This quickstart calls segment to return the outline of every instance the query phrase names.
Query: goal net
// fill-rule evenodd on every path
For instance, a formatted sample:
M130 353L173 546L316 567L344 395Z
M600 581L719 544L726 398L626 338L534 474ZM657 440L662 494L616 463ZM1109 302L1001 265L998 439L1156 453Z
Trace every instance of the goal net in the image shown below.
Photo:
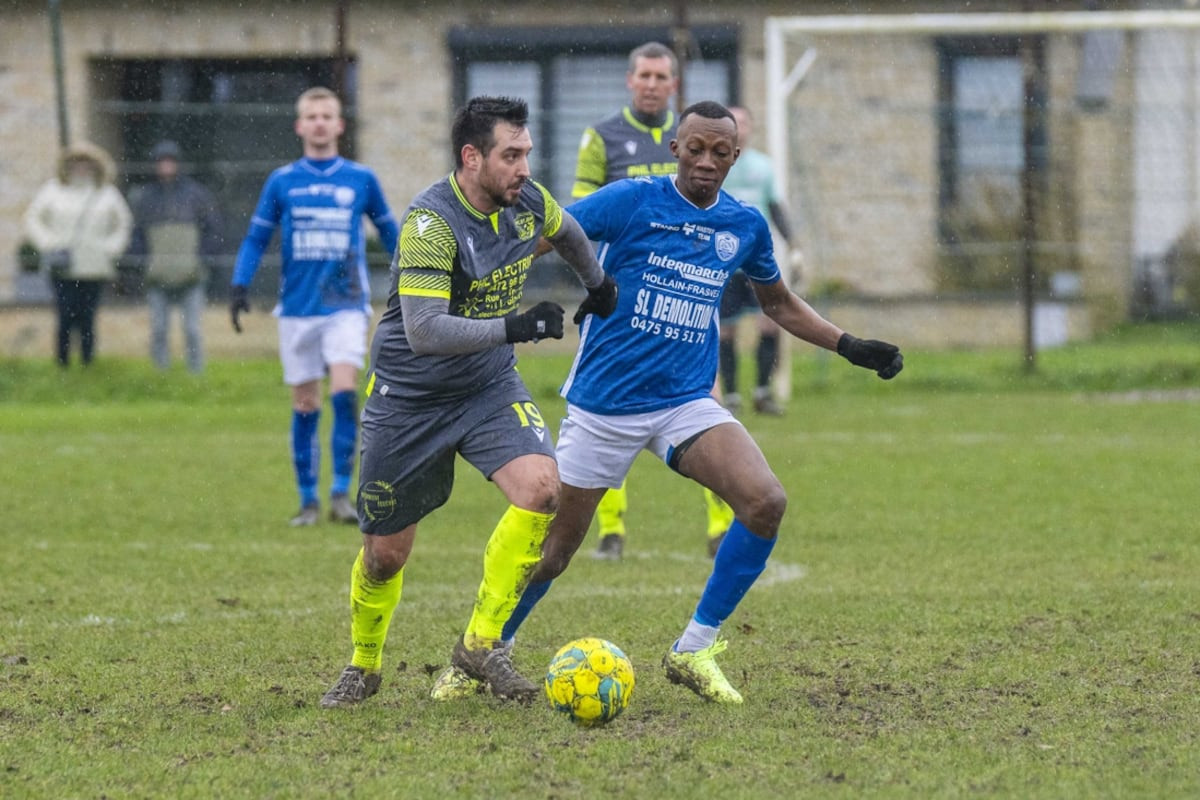
M770 17L765 26L768 147L794 215L803 221L806 293L811 297L909 298L1013 301L1028 283L1037 297L1085 306L1095 329L1130 316L1178 313L1200 309L1200 234L1198 230L1200 90L1200 13L1192 11L1129 11L1125 12L995 13Z

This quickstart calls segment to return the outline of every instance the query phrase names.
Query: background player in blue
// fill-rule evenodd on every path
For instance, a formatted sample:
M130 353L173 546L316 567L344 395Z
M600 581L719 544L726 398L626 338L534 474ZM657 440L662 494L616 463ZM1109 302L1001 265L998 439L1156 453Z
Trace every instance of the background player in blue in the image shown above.
M711 396L718 360L718 305L731 273L742 268L753 282L762 310L791 335L837 353L889 380L903 368L899 348L886 342L858 340L823 318L784 284L774 258L769 228L761 213L720 190L738 154L736 123L728 110L715 102L701 102L684 109L672 149L678 160L678 175L616 182L568 207L590 239L600 242L600 259L619 287L617 310L606 319L590 316L583 321L579 351L561 391L569 403L556 449L562 485L559 507L543 546L543 557L501 634L510 644L519 625L579 548L603 492L621 482L638 451L648 449L677 471L717 493L736 513L714 559L712 571L692 618L662 661L668 678L713 701L739 703L742 696L726 679L713 658L727 647L719 629L764 568L773 546L787 502L786 493L755 442L737 420Z
M338 141L344 130L340 101L331 90L316 86L302 93L296 104L295 132L303 144L303 158L274 171L267 180L236 260L231 289L231 316L234 329L241 333L240 312L249 311L248 289L276 227L281 227L282 272L279 299L273 313L278 317L279 345L285 383L292 387L291 451L300 498L300 511L289 521L292 526L314 525L319 518L318 480L321 448L317 437L322 403L322 380L328 372L334 416L331 439L333 473L330 496L330 518L336 522L357 523L357 512L349 496L358 427L358 371L363 367L371 308L362 220L364 213L371 219L389 253L394 252L400 232L373 171L338 155Z

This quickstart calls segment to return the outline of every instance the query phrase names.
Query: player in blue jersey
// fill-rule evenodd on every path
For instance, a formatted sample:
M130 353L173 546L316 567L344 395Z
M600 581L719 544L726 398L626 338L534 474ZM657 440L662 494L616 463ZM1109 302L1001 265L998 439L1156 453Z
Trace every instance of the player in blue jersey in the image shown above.
M292 526L315 525L319 519L318 479L320 463L318 431L322 405L322 380L328 373L330 401L334 411L331 439L333 469L329 513L332 521L357 524L357 511L349 496L358 428L358 372L363 366L371 310L362 217L369 216L389 253L395 251L399 230L375 175L369 168L339 156L338 141L345 128L339 99L331 90L318 86L304 91L297 101L295 131L302 143L303 157L270 173L237 256L231 287L231 316L234 329L241 333L240 313L249 311L248 288L277 226L281 231L281 285L274 313L278 319L279 345L284 380L292 389L291 451L300 498L300 511L289 521Z
M767 564L786 505L786 492L744 427L711 394L718 363L718 311L722 293L735 269L746 271L762 310L791 335L837 353L889 380L904 364L898 348L886 342L856 339L822 317L786 286L774 258L770 230L761 213L720 190L738 154L736 121L724 106L704 101L683 110L672 150L678 161L678 175L622 181L607 186L568 207L590 239L600 243L600 260L619 288L617 310L607 318L585 317L577 357L561 390L568 403L556 450L563 485L558 510L543 546L543 557L501 634L510 645L518 627L581 545L602 494L621 483L639 450L648 449L675 470L715 492L733 508L736 517L725 534L694 615L663 659L667 677L711 701L738 703L743 698L726 679L713 658L727 647L719 629Z

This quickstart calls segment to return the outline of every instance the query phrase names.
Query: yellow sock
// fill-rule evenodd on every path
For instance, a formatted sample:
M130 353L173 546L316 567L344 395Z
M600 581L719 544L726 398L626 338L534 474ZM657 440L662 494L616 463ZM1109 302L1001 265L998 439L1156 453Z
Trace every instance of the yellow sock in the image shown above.
M363 553L361 548L351 571L351 631L354 649L351 664L371 672L379 671L382 664L382 652L391 618L400 598L403 579L403 570L384 582L376 582L366 574L363 564Z
M510 506L494 530L485 548L483 577L464 640L468 648L475 649L500 639L502 628L508 620L541 556L541 551L553 514L543 514Z
M618 488L608 490L602 497L597 508L597 517L600 535L615 533L624 536L626 532L624 518L627 507L627 495L625 482Z
M708 523L707 532L708 538L714 538L725 533L734 520L735 516L731 507L711 490L705 488L704 493L707 509Z

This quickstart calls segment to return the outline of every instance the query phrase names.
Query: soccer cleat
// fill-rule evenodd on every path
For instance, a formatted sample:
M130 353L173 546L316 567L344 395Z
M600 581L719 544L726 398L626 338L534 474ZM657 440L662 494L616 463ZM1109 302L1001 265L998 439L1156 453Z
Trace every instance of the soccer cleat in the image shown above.
M623 552L624 535L612 533L602 535L600 542L597 549L593 554L594 558L602 560L621 560Z
M517 672L511 661L511 647L497 641L489 648L473 650L466 647L461 637L456 644L452 655L451 666L460 670L468 677L487 684L493 695L503 699L515 700L526 703L532 702L539 692L539 687Z
M771 416L782 416L784 412L777 402L768 387L760 387L755 389L753 402L755 411L760 414Z
M707 552L709 558L715 558L716 555L724 538L724 532L707 538L706 546Z
M293 527L303 527L316 525L319 521L320 509L318 503L309 503L301 508L296 515L290 519L289 525Z
M326 693L320 701L320 708L327 708L350 707L358 704L377 692L381 683L381 675L377 672L366 672L361 668L354 666L347 666L343 671L337 681Z
M332 522L350 524L358 524L358 519L357 510L345 494L331 496L330 501L330 505L329 518Z
M456 700L486 691L487 687L486 683L472 677L460 668L452 664L444 669L437 677L430 691L430 698L437 701Z
M707 648L694 652L678 652L672 647L664 657L663 662L667 678L673 683L685 686L706 700L724 703L739 704L743 702L742 696L728 681L713 658L727 648L727 641L721 638Z
M455 700L481 693L487 690L486 682L476 679L462 669L452 664L442 671L435 680L430 692L431 699L441 701ZM506 641L502 641L499 647L508 653L510 658L516 638Z

